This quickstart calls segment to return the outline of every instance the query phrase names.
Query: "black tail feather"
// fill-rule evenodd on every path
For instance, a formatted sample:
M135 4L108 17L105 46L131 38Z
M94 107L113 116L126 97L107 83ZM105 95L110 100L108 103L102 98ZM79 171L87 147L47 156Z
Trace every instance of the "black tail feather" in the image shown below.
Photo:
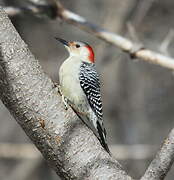
M106 151L111 155L111 153L108 146L106 142L106 138L105 137L106 133L105 129L103 130L99 122L97 122L97 127L100 138L98 138L101 144Z
M111 155L111 153L107 144L105 140L106 133L105 129L103 130L99 122L97 122L97 127L99 136L98 136L94 133L93 129L91 129L91 128L83 119L77 112L73 106L71 105L70 105L73 110L82 121L86 124L88 128L90 128L96 136L97 137L99 141L102 146L106 151L107 152Z

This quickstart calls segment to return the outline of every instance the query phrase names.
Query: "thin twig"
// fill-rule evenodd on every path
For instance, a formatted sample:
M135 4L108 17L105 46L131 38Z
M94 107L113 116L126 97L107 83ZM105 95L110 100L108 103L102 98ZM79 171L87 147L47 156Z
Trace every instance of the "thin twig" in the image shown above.
M22 9L18 7L14 7L8 6L9 7L4 7L5 12L9 15L8 16L12 17L15 16L22 14L23 14Z
M144 175L141 179L142 180L163 180L165 177L170 168L174 161L174 129L172 129L168 137L168 138L165 139L164 143L161 148L157 154L154 159L149 166Z
M134 9L135 13L132 19L133 19L133 22L132 22L135 27L136 27L141 23L142 23L143 20L147 15L150 9L156 0L139 0L137 4L137 6L135 10Z
M56 8L55 4L46 4L48 5L43 4L39 5L34 4L30 4L24 7L23 6L21 7L14 7L10 6L8 7L4 7L5 12L7 13L9 17L12 17L20 15L30 14L34 15L38 17L46 17L46 16L52 19L55 19L57 16L56 12Z
M135 29L135 28L131 22L128 22L127 24L128 34L131 38L131 40L138 44L141 44L142 46L142 44L138 36L138 34Z
M174 37L174 30L172 29L170 29L169 32L168 32L160 46L160 48L159 48L161 52L167 55L170 55L169 50L168 51L169 46L171 43Z
M56 1L57 9L57 16L67 23L74 25L87 32L91 33L97 37L104 40L105 41L114 45L121 49L125 52L129 53L132 57L140 59L144 61L146 61L153 64L156 64L169 69L174 70L174 59L170 57L162 55L162 54L149 50L145 48L141 48L137 51L137 44L115 33L110 32L88 21L83 17L75 13L70 11L63 7L59 0ZM36 8L40 8L43 6L39 5L41 6L34 7ZM5 9L8 14L7 8L5 8ZM34 9L32 12L35 13ZM18 9L16 11L18 14ZM12 11L15 12L15 10Z
M26 160L23 159L19 164L14 167L14 169L9 172L4 179L5 180L21 180L30 179L33 174L43 163L43 158L39 157L41 158Z
M87 21L84 17L78 15L64 8L60 2L60 1L57 0L58 16L67 23L72 24L79 28L88 32L91 33L99 38L104 40L118 47L131 55L133 55L134 58L138 58L144 61L146 61L153 64L157 64L164 67L174 70L174 59L170 57L165 56L159 53L143 48L142 48L139 50L137 50L137 46L135 42L135 44L129 40L121 36L114 33L112 33L98 26L97 25Z

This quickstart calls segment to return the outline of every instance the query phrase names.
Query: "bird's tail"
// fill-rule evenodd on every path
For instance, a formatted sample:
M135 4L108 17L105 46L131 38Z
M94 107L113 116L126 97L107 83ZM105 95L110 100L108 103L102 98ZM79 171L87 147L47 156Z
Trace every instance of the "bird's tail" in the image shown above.
M111 153L108 146L106 142L106 130L102 128L99 122L97 122L97 127L99 135L99 137L98 138L101 144L106 151L111 155Z
M90 123L90 119L88 119L88 117L82 115L77 112L75 108L71 105L70 105L73 110L82 121L86 124L88 128L90 128L98 139L100 143L102 146L106 151L107 152L111 155L111 153L108 146L106 142L106 130L102 128L99 122L97 122L97 126L96 128ZM97 127L97 131L96 129Z

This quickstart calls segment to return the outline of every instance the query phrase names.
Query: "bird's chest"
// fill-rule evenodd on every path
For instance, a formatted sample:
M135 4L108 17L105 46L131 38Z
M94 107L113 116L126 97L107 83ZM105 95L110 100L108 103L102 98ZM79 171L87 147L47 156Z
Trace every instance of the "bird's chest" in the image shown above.
M83 93L80 84L79 78L79 74L80 68L79 70L80 64L76 63L68 62L70 61L65 61L60 68L59 74L61 90L64 96L68 98L70 101L75 102L79 101L80 96L79 95Z

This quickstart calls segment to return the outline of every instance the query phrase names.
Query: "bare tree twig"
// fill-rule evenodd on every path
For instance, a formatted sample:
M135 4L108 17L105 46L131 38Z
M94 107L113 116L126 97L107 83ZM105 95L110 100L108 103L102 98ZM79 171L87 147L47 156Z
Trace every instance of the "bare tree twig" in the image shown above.
M14 7L10 6L8 7L4 7L5 12L11 17L21 15L28 14L32 14L36 16L46 16L52 19L56 18L57 17L57 13L56 12L57 8L56 8L55 4L37 4L39 5L32 3L34 4L28 4L27 6L23 7Z
M101 39L118 47L124 51L125 52L129 53L132 57L140 59L144 61L146 61L153 64L156 64L169 69L174 70L174 59L170 57L162 55L162 54L149 50L145 48L140 48L138 51L136 42L135 44L129 40L121 36L114 33L108 31L98 26L97 25L87 21L85 18L75 13L70 11L63 7L59 0L54 0L56 1L57 9L57 16L67 23L74 25L85 31L90 33ZM39 8L43 6L38 6L34 8ZM11 13L6 9L5 9L7 13ZM35 13L35 11L32 12Z
M72 24L80 28L81 29L93 34L94 35L118 47L124 51L127 52L134 57L150 63L157 64L164 67L174 70L174 59L152 51L144 48L142 48L139 50L137 50L137 46L135 42L135 44L129 40L123 37L116 34L110 32L96 25L89 22L84 18L64 8L60 2L60 1L57 0L58 16L67 23Z
M149 166L144 175L141 179L142 180L163 180L165 177L170 168L174 161L174 130L173 128L168 137L169 138L166 138L163 145L159 151L154 159Z
M60 107L59 103L55 100L57 96L52 94L56 93L51 87L51 82L43 73L31 54L27 55L18 49L22 49L25 53L27 51L25 45L20 43L22 47L17 46L17 51L14 51L21 57L27 57L27 61L29 65L19 60L16 66L11 59L13 59L14 48L11 44L11 38L7 39L8 41L4 43L4 30L8 23L0 23L0 40L2 52L2 56L0 74L1 74L0 85L1 98L6 105L29 136L36 144L38 148L43 154L47 160L55 169L57 173L66 179L70 179L70 176L84 178L86 174L89 178L94 177L94 173L98 177L106 177L110 179L131 179L120 167L118 163L109 157L100 149L94 136L81 123L77 123L76 116L70 111L67 112L66 121L64 110L55 108L56 105ZM170 69L174 70L174 59L146 49L141 49L135 52L135 44L119 35L107 31L89 22L84 18L64 8L57 0L57 14L61 19L82 29L93 34L98 37L122 49L135 57L151 63L157 64ZM174 130L172 130L169 136L142 178L142 180L151 180L164 179L174 160ZM64 143L65 135L67 133L66 129L76 126L76 131L70 135L68 134L71 138L67 137L66 143ZM35 91L38 93L36 89L42 89L39 93L43 99L38 102L35 100L36 96L33 98L31 94ZM38 124L38 119L42 118L46 123L47 134ZM33 79L29 79L26 84L26 79L21 77L20 73L26 75L30 78L34 76L38 80L33 82ZM94 164L91 165L93 161L101 163L96 169ZM4 14L2 13L0 20L4 20ZM51 103L48 100L50 96L53 97ZM108 167L107 171L103 171L105 165ZM43 79L43 83L39 83L38 79ZM68 152L62 152L62 148L68 150ZM79 173L79 169L85 166L85 171L83 168ZM25 91L19 88L21 84ZM63 142L59 143L59 139L63 139ZM59 146L55 145L55 141L58 142ZM32 107L36 113L33 116L33 111ZM77 129L82 133L77 134ZM89 163L87 156L91 158ZM19 70L21 65L23 69L20 71ZM85 145L80 143L86 141ZM48 104L43 108L44 103ZM14 30L9 34L14 34ZM15 36L15 40L20 38ZM51 109L47 107L51 104ZM91 143L95 145L89 147ZM87 157L87 162L83 157ZM30 113L29 111L31 107L32 111ZM15 57L13 61L17 61ZM54 111L54 115L50 116ZM56 127L52 125L56 123ZM79 165L82 160L83 163ZM38 111L40 114L38 117Z
M143 20L148 13L148 12L152 6L154 4L155 0L140 0L142 1L138 1L137 6L137 8L135 10L136 13L134 15L132 19L134 20L132 22L135 27L137 27Z
M170 29L169 32L168 32L160 46L160 51L165 54L167 55L171 55L170 54L168 50L170 44L174 37L174 30L172 29Z
M129 22L127 23L128 33L129 35L133 41L137 44L143 45L142 44L135 29L135 28L131 22Z
M18 7L12 7L8 6L10 7L4 7L5 12L9 15L8 16L12 17L15 16L22 14L22 9Z
M0 98L13 116L43 155L46 160L50 165L62 179L102 179L116 179L131 180L131 177L127 175L118 162L106 153L93 133L81 122L70 108L66 111L61 103L61 99L51 80L44 72L38 62L31 53L26 45L17 32L4 11L0 7Z

